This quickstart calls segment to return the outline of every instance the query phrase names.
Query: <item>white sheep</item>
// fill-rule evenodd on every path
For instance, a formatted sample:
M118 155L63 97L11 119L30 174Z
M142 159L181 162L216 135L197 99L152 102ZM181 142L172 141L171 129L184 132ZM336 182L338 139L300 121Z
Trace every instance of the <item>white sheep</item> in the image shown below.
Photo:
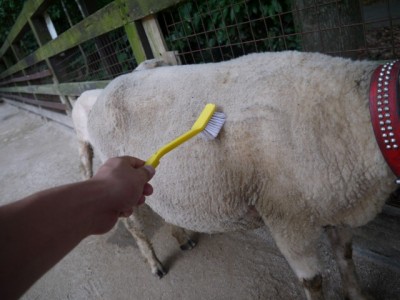
M327 230L342 275L345 295L350 299L365 299L358 284L351 253L351 227L364 225L380 212L388 195L395 188L394 177L384 160L376 143L370 120L368 105L370 77L378 63L337 58L315 53L282 52L274 53L252 54L226 62L194 65L163 67L140 71L118 77L107 86L90 112L88 125L90 141L103 160L113 156L132 155L143 158L150 156L157 148L189 129L206 103L214 101L228 117L218 139L211 141L194 138L163 158L152 182L156 192L147 201L148 205L169 223L194 231L211 233L253 228L267 224L278 246L303 285L308 299L323 299L322 267L318 257L318 239Z

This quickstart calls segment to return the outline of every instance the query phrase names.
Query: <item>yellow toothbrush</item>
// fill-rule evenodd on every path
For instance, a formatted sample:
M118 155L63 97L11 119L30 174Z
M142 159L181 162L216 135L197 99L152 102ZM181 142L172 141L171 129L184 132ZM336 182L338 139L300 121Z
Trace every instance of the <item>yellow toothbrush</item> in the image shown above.
M145 164L153 166L155 168L157 167L161 158L166 154L188 140L196 135L201 132L205 137L209 139L213 139L217 136L221 129L224 123L226 118L224 113L220 112L216 112L216 104L207 104L198 118L190 130L185 133L169 143L165 145L159 149L147 160Z

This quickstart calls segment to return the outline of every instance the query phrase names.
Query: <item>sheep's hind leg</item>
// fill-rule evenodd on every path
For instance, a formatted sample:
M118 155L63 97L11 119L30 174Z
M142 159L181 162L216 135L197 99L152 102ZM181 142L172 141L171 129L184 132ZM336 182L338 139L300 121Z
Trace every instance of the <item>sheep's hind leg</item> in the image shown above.
M145 258L151 269L152 274L160 278L167 274L167 270L166 270L158 259L151 244L143 230L143 227L140 215L136 209L131 216L126 220L127 227L130 232L136 241L142 255Z
M190 235L190 231L188 231L180 227L171 224L170 223L172 236L174 236L178 242L180 246L181 250L189 250L193 249L196 245L196 242L192 239Z
M351 228L347 227L338 227L330 226L326 228L326 229L336 260L338 264L342 280L343 289L345 293L345 299L369 299L369 297L364 295L361 290L352 257L352 233Z
M93 164L92 166L93 160L93 151L92 147L89 142L82 141L78 141L79 145L80 166L81 171L83 175L84 179L90 179L93 175Z
M305 222L298 226L288 226L288 223L285 224L281 222L278 224L274 224L263 218L265 223L268 225L277 245L302 284L305 291L306 296L308 300L320 300L324 299L324 296L322 283L323 281L320 262L318 255L318 241L322 232L322 228L315 228L311 226L305 226Z

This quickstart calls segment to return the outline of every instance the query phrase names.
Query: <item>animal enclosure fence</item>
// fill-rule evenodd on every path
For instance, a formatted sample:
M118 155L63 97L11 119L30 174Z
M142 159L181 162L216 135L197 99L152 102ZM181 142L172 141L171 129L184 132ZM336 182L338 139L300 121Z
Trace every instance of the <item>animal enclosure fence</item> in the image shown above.
M168 46L171 49L179 51L179 55L184 63L194 63L224 60L252 52L290 50L313 51L359 59L368 59L389 60L400 56L400 1L347 1L343 0L265 1L258 0L236 1L217 1L207 0L183 3L178 9L174 8L160 14Z
M20 15L11 29L6 40L0 49L0 97L8 102L70 126L69 113L77 97L85 90L105 87L109 81L117 76L130 72L144 59L159 58L182 64L213 62L226 60L253 52L290 50L315 51L358 59L390 60L400 58L400 0L196 0L192 1L174 0L109 0L99 1L77 0L73 1L57 0L27 0Z

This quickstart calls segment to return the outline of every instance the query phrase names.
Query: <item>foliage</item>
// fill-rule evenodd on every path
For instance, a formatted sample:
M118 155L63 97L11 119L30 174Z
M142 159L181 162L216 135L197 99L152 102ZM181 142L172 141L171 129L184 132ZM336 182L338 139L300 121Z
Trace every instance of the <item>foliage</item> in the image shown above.
M83 18L82 14L77 5L76 1L60 0L56 0L51 2L53 3L48 7L47 12L50 16L57 30L58 34L60 34L65 31L71 27L69 21L74 25L81 21ZM99 9L108 4L114 0L96 0L94 7L97 9ZM66 13L66 12L68 12L68 17Z
M70 28L71 26L70 21L73 25L84 19L75 2L76 1L63 1L53 1L52 5L50 5L46 11L49 15L57 31L58 35ZM66 10L68 13L68 17L65 11ZM64 9L65 6L65 10Z
M0 0L0 48L5 41L10 31L22 10L24 4L27 0ZM67 16L60 0L54 0L50 5L46 11L50 16L59 35L70 27L70 25ZM63 2L73 25L82 20L82 16L75 1L62 0ZM19 45L23 53L29 53L36 49L37 45L33 35L28 33L21 40ZM96 7L101 8L114 0L96 0Z
M169 49L177 50L181 53L191 53L185 56L186 62L201 62L225 60L251 52L274 51L285 49L299 49L296 35L290 36L294 31L293 15L285 12L290 10L290 0L199 0L186 2L164 14L165 18L169 20L166 26L166 39ZM50 16L59 35L73 25L83 19L75 1L59 0L53 0L46 11ZM0 27L0 38L4 41L23 7L24 0L11 1L7 0L0 0L0 16L3 23ZM124 46L113 45L117 60L124 73L135 67L129 59L132 55L129 49ZM22 53L26 55L37 49L38 46L32 33L28 30L17 42ZM80 64L87 66L84 73L91 73L93 64L87 65L92 55L86 49L76 63L71 62L70 69L76 70ZM113 0L101 0L96 2L95 8L99 9ZM107 76L105 68L104 71L98 71L97 76L103 77ZM109 32L108 37L115 42L114 32ZM127 41L121 41L121 45L126 45ZM88 43L96 44L97 39Z
M168 12L164 15L167 22L173 25L166 25L166 39L169 49L184 53L193 52L184 58L189 58L189 62L201 62L216 61L228 59L252 52L269 51L275 51L287 49L298 49L298 42L295 36L284 36L295 32L292 14L283 12L290 11L290 0L199 0L184 3L177 8Z
M55 27L58 36L83 19L82 13L78 7L76 1L60 0L49 1L49 5L45 10L49 15ZM9 33L20 13L26 0L12 1L8 1L0 0L0 17L2 17L3 22L0 28L0 42L4 43ZM32 31L27 27L28 30L23 30L21 36L13 43L18 47L19 57L25 57L37 49L38 45ZM92 55L81 51L81 56L74 61L71 60L70 64L63 71L65 74L65 71L74 70L75 72L80 69L89 70L88 61L88 57ZM94 3L90 3L92 11L98 10L114 0L99 0ZM11 64L14 64L18 61L10 49L5 55L7 62ZM128 55L125 48L123 52L119 52L118 57L119 60L125 60ZM124 63L123 68L133 68L131 63ZM94 46L95 42L94 40L89 42ZM110 36L114 35L114 32L110 32ZM2 69L6 66L1 65ZM83 64L87 67L82 67Z
M14 25L15 21L22 10L23 5L25 1L26 0L0 0L0 45L2 45L5 41L8 34L13 25Z

